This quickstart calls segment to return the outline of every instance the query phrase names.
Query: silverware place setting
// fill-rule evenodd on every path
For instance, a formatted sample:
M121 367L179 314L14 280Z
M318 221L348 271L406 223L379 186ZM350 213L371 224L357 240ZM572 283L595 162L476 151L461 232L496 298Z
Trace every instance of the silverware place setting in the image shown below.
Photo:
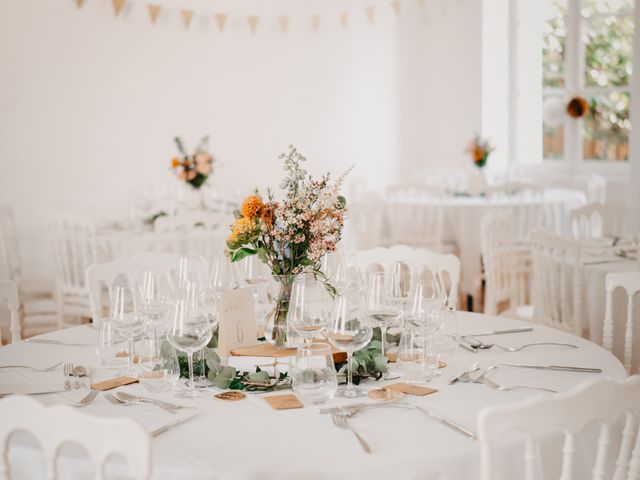
M147 404L158 407L167 412L175 415L181 407L182 407L164 402L146 398L133 396L133 395L124 394L124 392L115 392L106 394L107 399L112 403L118 405L136 405Z
M50 372L58 368L62 363L62 361L44 369L39 369L31 366L25 365L4 365L0 366L0 369L27 369L32 371L39 372L43 373Z
M367 453L372 453L371 447L369 445L363 437L357 431L350 423L347 416L341 413L337 412L331 413L332 420L335 426L341 429L346 429L351 431L358 440L363 449Z
M498 391L525 390L534 390L543 391L549 393L559 393L555 390L543 387L536 386L522 385L501 385L497 383L488 377L487 378L487 374L491 371L498 368L498 366L490 366L482 373L477 377L473 379L473 382L478 383L482 383L489 387Z
M85 407L92 403L98 396L100 392L97 390L91 390L89 393L78 402L74 404L72 404L73 407L80 408Z

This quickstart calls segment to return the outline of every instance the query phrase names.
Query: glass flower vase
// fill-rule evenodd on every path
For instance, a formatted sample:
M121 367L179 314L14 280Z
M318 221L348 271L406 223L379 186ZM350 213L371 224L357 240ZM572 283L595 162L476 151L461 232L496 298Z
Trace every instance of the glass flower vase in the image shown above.
M267 341L273 344L278 348L293 348L297 346L299 338L295 331L287 325L287 316L289 309L292 289L296 276L294 275L273 275L272 278L277 286L277 293L275 294L273 308L267 315L265 321L265 337Z

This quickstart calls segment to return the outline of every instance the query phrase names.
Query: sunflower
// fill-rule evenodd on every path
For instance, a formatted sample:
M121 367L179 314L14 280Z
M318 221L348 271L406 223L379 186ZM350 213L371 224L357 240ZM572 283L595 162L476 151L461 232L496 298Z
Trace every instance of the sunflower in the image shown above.
M256 195L252 195L245 198L241 207L240 211L242 216L248 219L253 219L264 206L262 199Z

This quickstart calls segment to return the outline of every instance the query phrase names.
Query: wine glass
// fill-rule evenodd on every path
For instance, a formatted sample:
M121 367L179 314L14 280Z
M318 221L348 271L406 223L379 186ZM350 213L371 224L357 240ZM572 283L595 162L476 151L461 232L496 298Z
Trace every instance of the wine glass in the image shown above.
M412 284L412 274L410 266L404 262L396 262L393 267L391 275L391 283L389 295L391 303L397 306L406 314L410 304L410 296Z
M209 284L212 289L217 292L221 291L237 289L240 285L240 272L236 263L232 263L228 257L221 255L219 255L214 258L211 269L209 280Z
M138 296L138 303L140 311L147 321L148 328L152 331L154 347L158 347L158 331L161 327L175 300L175 287L168 268L156 267L151 267L143 269L139 274L136 285L136 289Z
M442 290L438 272L437 270L429 266L425 266L420 269L413 286L408 311L408 321L421 324L417 326L423 326L430 321L435 312L442 308Z
M138 311L134 295L132 290L126 282L120 277L113 285L110 303L109 321L112 322L117 332L128 340L129 368L122 374L130 376L137 376L137 371L134 365L135 363L134 339L144 331L145 326L142 317Z
M368 395L366 391L353 386L352 375L352 357L353 353L365 347L370 341L372 337L372 328L362 310L359 296L351 295L352 296L339 295L336 299L331 319L326 332L327 338L334 347L347 353L348 376L347 387L339 390L336 395L340 397L354 398Z
M314 405L323 403L331 399L337 390L337 377L334 365L331 345L319 343L311 343L298 347L295 357L291 359L290 370L293 391L304 403Z
M398 321L402 314L401 310L390 302L385 283L385 272L373 272L368 275L367 287L365 301L365 313L372 321L380 327L381 331L381 352L384 357L386 354L386 347L387 329Z
M286 323L292 327L298 334L302 336L306 344L310 344L313 337L320 333L327 324L331 311L331 299L324 284L314 278L313 274L301 274L293 283Z
M174 308L173 317L167 332L167 339L172 346L178 350L186 353L188 361L189 377L189 388L176 395L184 398L197 398L198 394L195 388L193 369L193 354L208 344L212 336L212 331L210 319L202 305L201 290L197 282L190 281L186 283L184 292L179 296Z
M194 283L203 289L208 280L207 275L207 269L205 260L200 256L181 256L179 260L178 269L177 289L183 291L186 289L187 283Z

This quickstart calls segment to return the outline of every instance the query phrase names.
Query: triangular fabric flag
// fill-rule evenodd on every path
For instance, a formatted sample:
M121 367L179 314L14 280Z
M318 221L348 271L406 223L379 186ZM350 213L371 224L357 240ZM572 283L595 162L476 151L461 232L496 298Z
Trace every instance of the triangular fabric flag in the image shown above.
M391 5L395 13L399 16L401 13L401 0L395 0L391 2Z
M152 24L155 24L156 21L158 16L159 15L161 10L161 6L153 4L148 4L148 8L149 14Z
M278 19L280 26L281 29L283 33L287 33L289 27L290 17L287 15L283 15L285 16L280 16Z
M76 5L79 10L83 5L84 4L84 0L75 0Z
M114 11L116 16L118 16L120 13L124 5L125 1L126 0L112 0Z
M311 27L314 32L316 32L319 30L320 22L320 15L318 14L314 14L311 18Z
M256 15L247 15L247 21L252 34L255 34L257 29L259 17Z
M341 14L340 21L342 27L345 28L346 28L348 24L348 20L349 14L347 11L343 11Z
M224 30L226 24L227 18L227 14L215 14L215 19L218 26L220 33Z
M187 10L181 10L181 14L185 25L185 28L188 30L193 17L193 11Z
M375 11L375 7L371 6L367 6L369 7L365 7L365 13L370 23L373 24Z

